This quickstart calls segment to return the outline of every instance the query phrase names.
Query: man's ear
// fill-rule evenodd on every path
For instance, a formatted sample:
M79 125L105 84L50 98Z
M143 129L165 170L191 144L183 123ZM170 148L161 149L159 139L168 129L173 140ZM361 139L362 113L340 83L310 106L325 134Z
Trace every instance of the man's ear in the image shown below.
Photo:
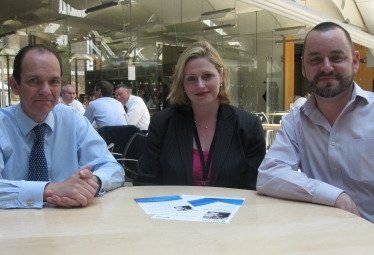
M360 55L358 51L355 51L353 58L353 64L354 72L355 74L358 70L359 69Z
M19 92L19 86L17 82L13 76L11 76L9 80L9 84L13 93L16 95L17 95L21 94Z

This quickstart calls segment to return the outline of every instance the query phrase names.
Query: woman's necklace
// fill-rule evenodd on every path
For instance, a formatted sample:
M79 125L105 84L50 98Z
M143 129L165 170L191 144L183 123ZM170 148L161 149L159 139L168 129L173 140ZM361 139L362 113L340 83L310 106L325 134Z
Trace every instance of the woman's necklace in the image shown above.
M208 129L209 127L209 126L203 126L199 125L205 129ZM216 123L217 119L214 121L214 125ZM194 121L196 125L198 124L196 123L198 122ZM210 126L210 128L211 127L213 126Z

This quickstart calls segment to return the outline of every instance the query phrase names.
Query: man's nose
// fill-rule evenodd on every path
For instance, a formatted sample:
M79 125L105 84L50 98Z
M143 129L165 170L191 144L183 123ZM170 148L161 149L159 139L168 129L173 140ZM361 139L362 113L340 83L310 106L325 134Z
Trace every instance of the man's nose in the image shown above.
M40 88L39 89L39 94L50 94L51 92L50 86L48 82L43 82Z
M329 73L334 70L332 63L329 59L330 58L325 58L322 63L321 70L322 71L326 73Z

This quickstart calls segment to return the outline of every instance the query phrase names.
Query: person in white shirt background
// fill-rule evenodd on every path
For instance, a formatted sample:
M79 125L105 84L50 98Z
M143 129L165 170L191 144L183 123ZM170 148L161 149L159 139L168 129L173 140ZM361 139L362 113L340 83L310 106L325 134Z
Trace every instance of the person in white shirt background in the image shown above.
M75 93L75 89L71 84L67 84L61 87L61 95L59 99L59 102L65 105L70 106L79 111L82 115L85 113L85 109L82 104L77 100L75 100L76 92Z
M123 84L121 84L116 87L115 95L118 101L122 103L125 109L126 113L125 115L128 125L133 125L137 127L141 130L147 130L150 122L150 115L147 107L142 98L131 94L131 88Z
M301 97L295 100L294 104L293 102L293 107L301 107L307 100L310 96L310 93L307 93L305 94Z

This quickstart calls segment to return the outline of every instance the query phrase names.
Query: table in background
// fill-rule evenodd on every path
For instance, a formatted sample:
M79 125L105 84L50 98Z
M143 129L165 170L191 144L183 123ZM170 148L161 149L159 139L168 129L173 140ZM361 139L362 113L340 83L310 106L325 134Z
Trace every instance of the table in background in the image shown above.
M259 195L254 191L236 189L184 186L145 186L121 188L107 193L104 197L96 198L89 207L68 209L60 208L1 210L0 225L0 241L1 253L9 255L18 254L143 254L300 254L374 254L374 224L342 210L331 207L300 202L282 200ZM134 202L133 198L168 195L183 195L181 194L193 195L247 198L229 224L160 220L152 219Z
M281 124L271 124L263 123L262 126L264 130L271 130L276 131L280 129L281 128Z

